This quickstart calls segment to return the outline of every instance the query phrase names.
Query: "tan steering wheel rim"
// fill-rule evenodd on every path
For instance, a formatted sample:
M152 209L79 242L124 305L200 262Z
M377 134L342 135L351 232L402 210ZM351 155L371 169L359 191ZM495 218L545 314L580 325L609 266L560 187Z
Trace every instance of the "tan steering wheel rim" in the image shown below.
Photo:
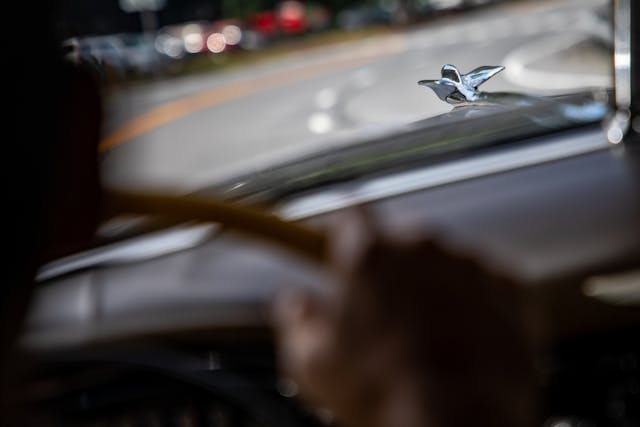
M322 233L299 224L282 220L274 215L255 208L243 206L229 202L195 196L178 196L163 194L140 193L117 191L111 190L105 194L104 207L105 216L110 217L126 214L146 215L170 221L183 222L192 221L218 223L224 226L249 235L278 244L294 252L314 261L322 262L325 258L326 252L326 238Z

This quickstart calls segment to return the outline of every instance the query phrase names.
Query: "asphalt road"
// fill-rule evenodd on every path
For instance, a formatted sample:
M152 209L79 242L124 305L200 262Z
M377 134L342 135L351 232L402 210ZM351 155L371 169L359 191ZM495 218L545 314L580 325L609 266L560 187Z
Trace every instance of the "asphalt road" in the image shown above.
M462 15L450 16L424 26L389 35L296 53L271 62L228 72L184 77L130 87L109 97L106 109L106 122L101 149L103 153L103 179L107 186L120 188L159 189L181 192L196 190L238 172L252 171L272 162L291 158L331 145L340 146L376 129L404 124L448 111L450 107L428 90L417 86L417 80L440 78L440 69L444 63L455 64L463 73L481 65L505 65L507 69L481 87L488 91L515 91L539 94L570 92L584 88L610 86L610 58L594 49L594 40L610 41L606 23L596 18L594 11L606 4L606 0L521 1L492 7Z

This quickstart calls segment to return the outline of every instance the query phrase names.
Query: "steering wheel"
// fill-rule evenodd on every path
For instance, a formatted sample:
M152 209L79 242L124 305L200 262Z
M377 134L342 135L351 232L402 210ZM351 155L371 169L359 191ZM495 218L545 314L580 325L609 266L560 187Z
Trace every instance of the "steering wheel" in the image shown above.
M319 420L295 401L277 393L275 372L271 371L271 349L262 339L223 341L216 353L221 361L217 367L204 369L195 362L205 350L212 354L209 344L201 346L192 342L184 348L172 349L173 341L165 347L153 341L114 343L113 347L98 345L52 355L42 375L55 383L65 384L65 378L58 373L67 371L77 379L76 389L60 386L59 397L43 401L53 420L60 417L64 425L82 425L96 421L117 425L123 418L149 423L151 419L186 419L193 425L241 425L297 427L302 426L321 427ZM105 193L103 203L105 218L126 214L136 214L154 217L169 223L198 222L213 222L279 245L314 262L324 262L326 239L322 233L298 224L285 221L258 209L199 197L111 191ZM242 347L252 357L243 357L237 346L248 346L249 351Z
M122 214L135 214L148 215L175 222L195 221L220 223L227 227L283 246L313 261L321 262L325 260L326 250L326 237L322 233L299 224L285 221L271 214L266 213L261 210L227 202L194 196L177 196L161 194L149 194L115 191L110 191L105 194L104 204L106 217L111 217Z

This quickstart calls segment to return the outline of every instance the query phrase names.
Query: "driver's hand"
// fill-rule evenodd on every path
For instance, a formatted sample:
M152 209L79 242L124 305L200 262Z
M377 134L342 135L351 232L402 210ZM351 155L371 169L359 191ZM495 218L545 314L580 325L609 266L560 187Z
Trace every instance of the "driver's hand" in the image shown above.
M524 326L520 293L514 283L490 272L473 259L447 248L430 238L382 236L361 213L349 212L338 220L330 233L330 252L328 293L321 295L312 295L298 291L284 292L275 304L275 321L282 375L287 376L298 385L303 399L316 407L329 411L340 425L351 427L500 426L526 426L534 421L530 353Z

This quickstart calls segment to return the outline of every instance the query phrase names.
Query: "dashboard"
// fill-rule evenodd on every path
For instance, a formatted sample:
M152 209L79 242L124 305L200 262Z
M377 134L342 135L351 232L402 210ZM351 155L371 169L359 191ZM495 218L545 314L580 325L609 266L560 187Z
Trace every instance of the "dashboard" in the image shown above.
M484 150L461 161L374 174L290 196L279 201L276 211L284 218L320 228L339 210L365 204L383 227L406 227L437 235L446 243L480 255L485 263L504 269L545 305L549 351L539 367L540 390L543 397L542 424L552 426L640 426L640 177L640 146L606 144L601 127L588 126ZM332 424L330 415L299 402L295 385L279 377L269 324L268 306L279 287L295 285L320 290L323 274L319 267L285 250L223 228L216 228L186 247L130 262L104 261L48 277L40 285L22 342L25 354L35 365L24 400L35 425L311 426Z

